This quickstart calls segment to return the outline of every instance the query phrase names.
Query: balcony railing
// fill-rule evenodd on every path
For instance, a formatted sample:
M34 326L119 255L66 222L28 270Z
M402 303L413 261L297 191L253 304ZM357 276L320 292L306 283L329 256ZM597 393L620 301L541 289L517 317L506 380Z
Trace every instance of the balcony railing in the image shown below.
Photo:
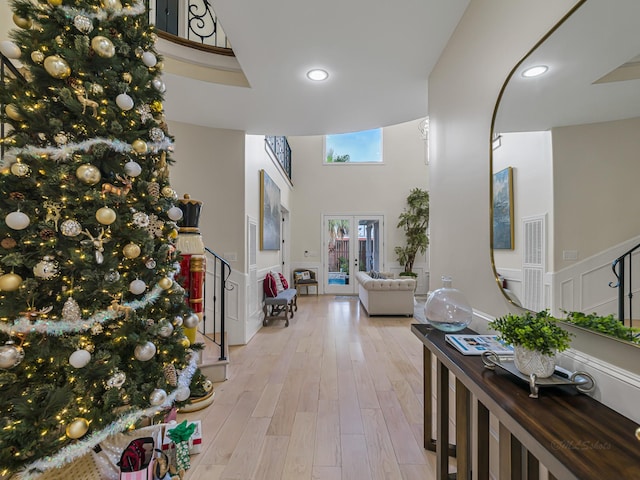
M265 140L270 149L287 175L290 181L292 180L291 157L291 151L286 137L282 136L266 136Z
M229 40L222 28L209 0L148 0L149 21L156 26L160 36L165 36L174 41L182 39L215 49L216 53L227 55L234 55Z

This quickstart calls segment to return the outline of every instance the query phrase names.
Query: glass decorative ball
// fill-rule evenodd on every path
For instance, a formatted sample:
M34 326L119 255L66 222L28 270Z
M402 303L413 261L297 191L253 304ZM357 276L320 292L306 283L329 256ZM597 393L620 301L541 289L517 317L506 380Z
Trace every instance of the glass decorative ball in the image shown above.
M460 331L467 327L472 322L473 311L467 300L460 290L453 288L451 277L443 276L442 278L443 286L430 294L424 308L425 318L430 325L437 329L448 333Z

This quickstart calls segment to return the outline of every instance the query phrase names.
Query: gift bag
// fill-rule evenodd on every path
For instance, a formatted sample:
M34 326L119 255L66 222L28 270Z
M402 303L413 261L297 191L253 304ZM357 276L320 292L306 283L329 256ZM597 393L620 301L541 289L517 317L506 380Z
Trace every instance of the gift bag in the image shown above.
M154 441L152 437L142 437L131 441L122 453L118 464L120 471L119 480L154 480Z

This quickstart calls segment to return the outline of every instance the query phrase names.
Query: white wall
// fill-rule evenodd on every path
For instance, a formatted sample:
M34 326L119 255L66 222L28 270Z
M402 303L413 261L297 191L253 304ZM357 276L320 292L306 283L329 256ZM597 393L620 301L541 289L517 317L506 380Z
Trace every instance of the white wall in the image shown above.
M637 186L640 175L640 163L637 156L640 151L640 118L625 120L553 129L554 187L556 227L554 241L556 248L555 271L571 266L573 262L563 261L562 250L578 250L580 261L640 234L640 216L637 209L640 204L640 190Z
M424 142L418 129L419 120L383 128L383 165L323 164L324 150L324 136L289 137L293 160L293 184L291 216L292 238L291 268L304 267L321 269L322 237L322 214L349 214L353 213L380 214L385 216L384 260L385 266L381 270L401 270L393 251L396 246L405 246L404 234L396 228L398 217L406 205L406 198L414 187L427 189L428 168L426 164ZM426 257L417 258L414 270L426 272L428 268ZM419 285L426 294L427 285L426 274L422 274ZM305 256L304 251L310 252L310 256Z

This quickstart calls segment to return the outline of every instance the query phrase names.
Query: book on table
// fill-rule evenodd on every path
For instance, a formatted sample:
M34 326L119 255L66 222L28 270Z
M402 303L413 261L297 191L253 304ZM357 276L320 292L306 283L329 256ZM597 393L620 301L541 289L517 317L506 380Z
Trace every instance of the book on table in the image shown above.
M514 351L512 346L498 339L498 335L457 334L445 334L445 340L464 355L480 355L486 351L492 351L499 355L513 355Z

